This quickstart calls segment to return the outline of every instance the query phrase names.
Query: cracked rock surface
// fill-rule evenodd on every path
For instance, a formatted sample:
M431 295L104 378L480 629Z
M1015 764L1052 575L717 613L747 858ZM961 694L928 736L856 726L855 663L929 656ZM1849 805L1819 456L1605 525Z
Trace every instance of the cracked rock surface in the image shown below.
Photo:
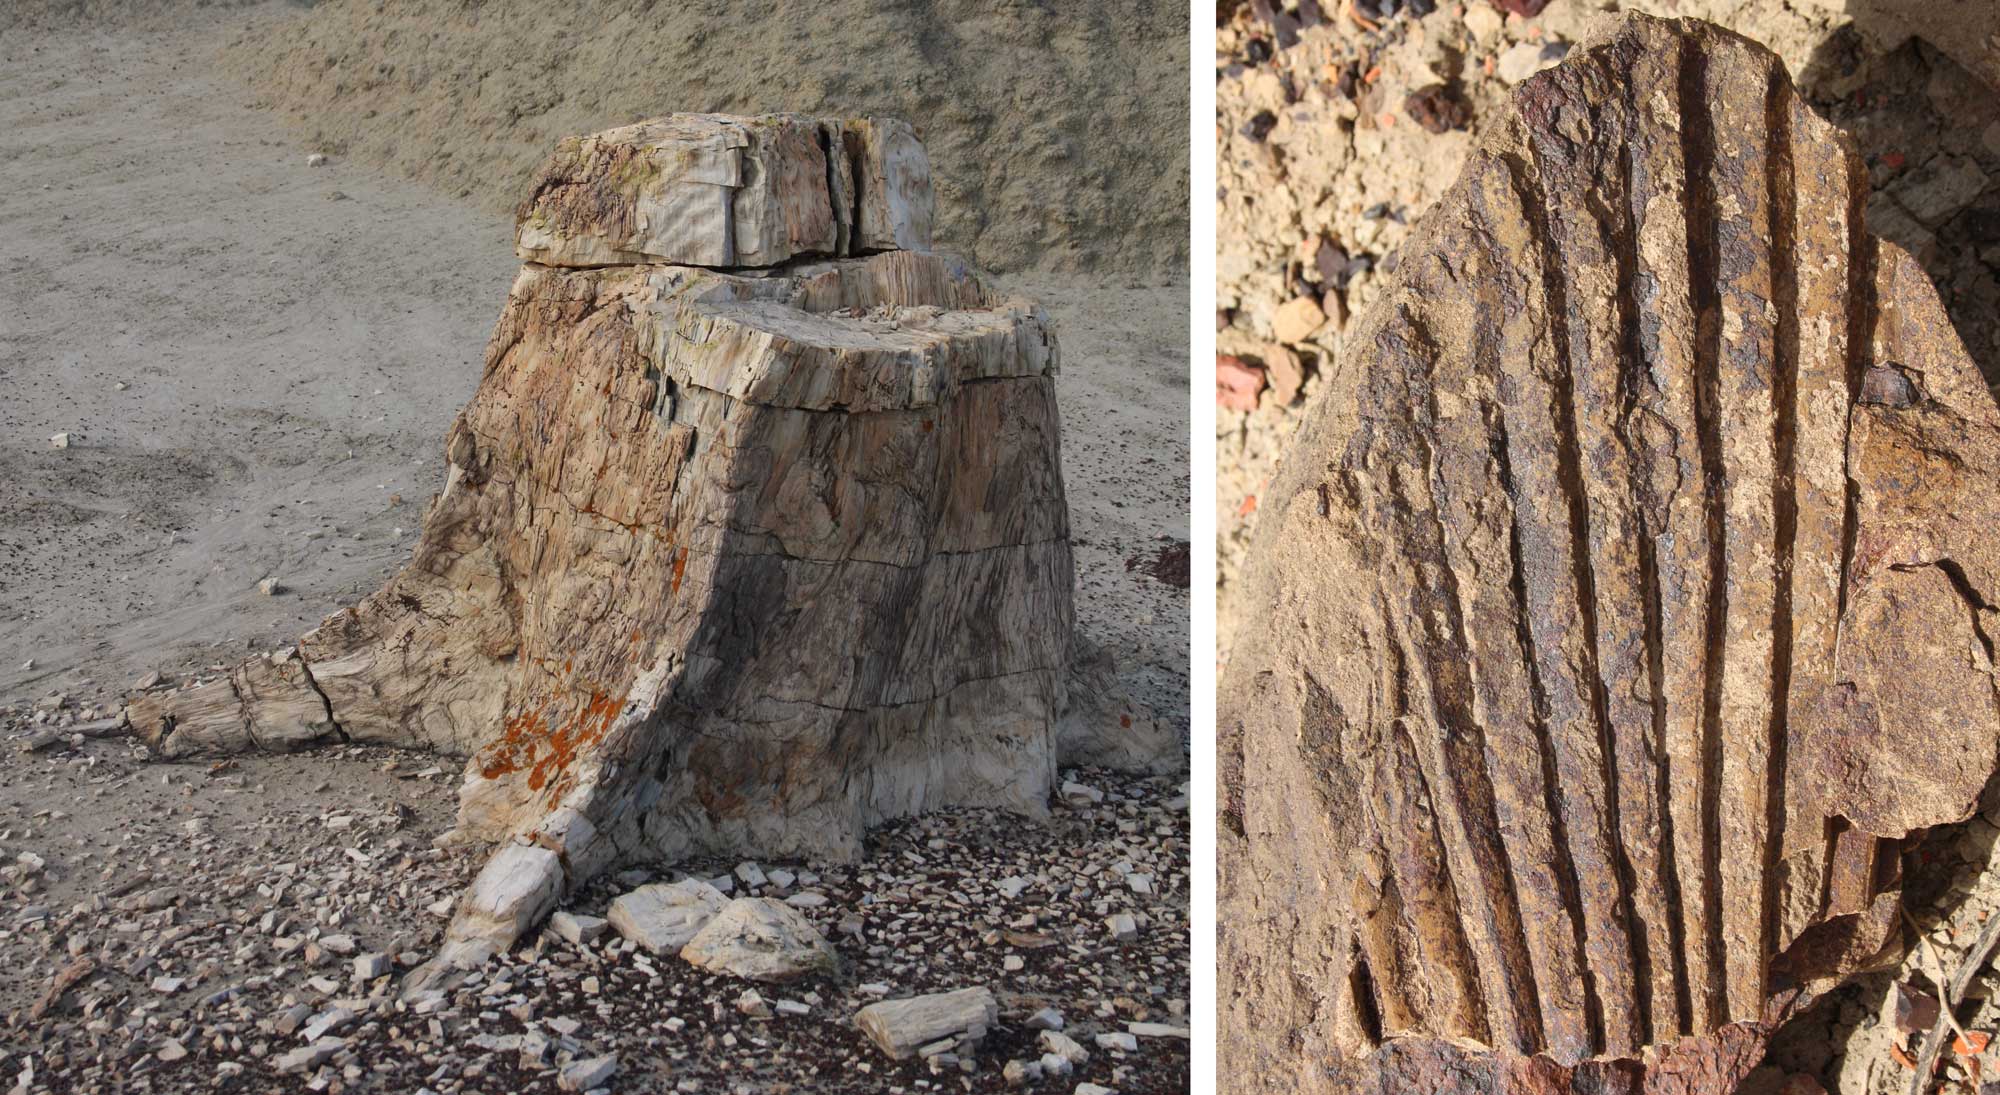
M1556 68L1526 79L1400 252L1393 277L1355 326L1263 501L1244 594L1260 626L1241 634L1220 689L1222 1070L1241 1090L1728 1091L1757 1063L1771 1027L1899 943L1897 853L1911 831L1968 817L1994 767L1997 717L1991 646L2000 563L1984 530L2000 515L2000 414L1916 261L1866 231L1867 175L1843 138L1799 100L1772 53L1708 24L1630 16Z
M1148 763L1172 765L1178 737L1086 677L1072 678L1074 582L1054 404L1055 338L1038 306L997 295L954 261L923 252L932 205L923 150L896 121L678 115L564 143L539 176L516 224L522 267L487 351L482 387L448 432L446 486L429 508L411 563L368 599L329 618L292 648L246 662L221 679L134 700L132 725L166 756L304 746L329 740L421 747L468 757L455 840L505 843L467 892L443 956L445 966L473 966L541 919L564 893L614 863L704 852L853 857L869 823L948 805L992 805L1040 817L1057 762L1057 722L1067 706L1097 753L1109 726Z

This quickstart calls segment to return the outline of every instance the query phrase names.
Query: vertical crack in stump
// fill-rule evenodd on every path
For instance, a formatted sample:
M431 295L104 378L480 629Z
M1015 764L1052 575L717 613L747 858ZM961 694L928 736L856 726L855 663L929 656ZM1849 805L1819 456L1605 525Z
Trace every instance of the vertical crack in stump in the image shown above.
M1219 690L1220 774L1222 1073L1238 1091L1732 1091L1773 1027L1897 941L1897 854L1907 833L1968 816L2000 752L1990 613L2000 590L2000 415L1915 263L1860 224L1865 177L1841 136L1801 102L1767 50L1706 24L1631 16L1522 87L1400 253L1394 282L1362 318L1262 503L1247 589L1261 625L1242 636Z

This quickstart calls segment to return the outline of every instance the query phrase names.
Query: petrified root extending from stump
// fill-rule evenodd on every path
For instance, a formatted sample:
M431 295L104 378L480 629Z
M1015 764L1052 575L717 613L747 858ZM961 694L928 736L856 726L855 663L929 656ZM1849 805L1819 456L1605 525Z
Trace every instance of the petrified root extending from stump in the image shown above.
M1089 760L1116 752L1171 767L1178 737L1083 675L1089 696L1071 690L1073 581L1054 389L1058 349L1038 306L997 297L955 262L927 253L931 205L927 160L899 121L678 115L561 143L518 213L522 268L488 349L482 386L448 432L448 481L429 509L412 562L363 603L330 617L292 649L244 663L226 678L132 704L131 723L163 753L295 748L331 739L417 746L468 756L456 837L505 843L459 905L443 958L468 965L509 944L570 888L620 859L742 852L770 856L851 857L868 823L946 805L989 805L1040 816L1057 764L1057 723L1067 701Z
M2000 595L2000 415L1916 263L1863 230L1866 173L1844 140L1798 99L1769 51L1706 24L1635 17L1523 87L1400 255L1397 280L1365 316L1265 498L1249 593L1261 623L1243 636L1220 691L1223 1073L1242 1090L1467 1092L1732 1091L1776 1022L1897 943L1898 841L1915 829L1965 818L1996 764L1995 597Z

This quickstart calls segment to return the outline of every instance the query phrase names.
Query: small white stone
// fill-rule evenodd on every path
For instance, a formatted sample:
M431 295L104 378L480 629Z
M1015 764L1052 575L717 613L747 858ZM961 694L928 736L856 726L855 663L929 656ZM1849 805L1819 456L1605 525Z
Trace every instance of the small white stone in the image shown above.
M754 1019L767 1019L772 1017L771 1007L754 988L741 993L735 1002L736 1010L741 1014Z
M307 156L305 164L309 167L319 167L327 165L330 159L325 155L320 153L312 153Z
M1003 1067L1002 1073L1003 1081L1012 1086L1028 1086L1039 1083L1043 1076L1044 1070L1039 1062L1031 1062L1016 1059L1008 1061Z
M1095 1043L1100 1049L1114 1050L1126 1052L1137 1052L1137 1038L1129 1032L1108 1032L1098 1034L1094 1038Z
M1073 1066L1079 1067L1088 1062L1090 1054L1084 1047L1066 1034L1052 1030L1044 1030L1038 1037L1038 1044L1045 1054L1055 1056Z
M1114 941L1119 942L1127 942L1137 938L1138 930L1137 920L1132 914L1122 912L1106 917L1105 923Z
M1497 10L1485 4L1479 3L1467 4L1463 20L1465 27L1477 38L1483 40L1489 38L1500 30L1503 24L1503 17Z
M72 439L72 435L67 432L63 432L52 435L50 439L51 447L57 449L65 449L71 447Z
M1003 958L1003 970L1007 972L1018 972L1023 969L1025 964L1023 959L1019 956L1010 954Z
M187 1056L187 1051L181 1043L175 1040L169 1039L157 1050L155 1055L160 1061L169 1063L183 1059Z
M765 886L769 880L757 863L747 861L738 865L734 872L737 878L741 879L745 885L753 890Z
M276 578L265 578L258 582L257 588L260 594L267 596L274 596L285 589Z
M1151 875L1138 873L1127 875L1126 881L1129 888L1135 893L1143 895L1149 895L1153 893L1153 880Z
M562 910L554 913L549 922L550 929L559 937L575 945L583 945L594 941L603 935L608 927L608 920Z
M1064 1029L1065 1021L1060 1011L1051 1007L1046 1007L1030 1015L1025 1024L1031 1029L1054 1031L1060 1031Z
M564 1067L558 1076L557 1085L560 1090L568 1092L586 1092L604 1086L617 1071L616 1055L606 1055L600 1057L578 1060Z
M1073 781L1066 781L1061 785L1060 796L1065 802L1073 806L1083 806L1096 804L1102 802L1104 796L1101 790Z
M370 982L389 973L392 965L390 958L384 954L371 954L357 955L353 960L353 964L356 980L363 982Z

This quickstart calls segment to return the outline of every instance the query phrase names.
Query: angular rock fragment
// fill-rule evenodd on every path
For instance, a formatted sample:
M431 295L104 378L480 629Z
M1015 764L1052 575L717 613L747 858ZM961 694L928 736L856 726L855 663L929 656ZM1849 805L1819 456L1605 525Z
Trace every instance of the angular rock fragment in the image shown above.
M956 262L927 252L932 199L926 159L907 125L891 120L676 115L562 143L519 211L521 269L487 350L483 382L446 437L447 475L408 565L362 603L328 617L293 649L250 660L220 679L132 697L130 725L166 756L358 742L429 748L468 757L454 840L504 845L457 908L444 948L450 963L478 962L539 920L571 888L619 862L712 853L851 859L869 823L948 805L983 805L1043 816L1060 748L1150 766L1180 755L1179 736L1104 691L1103 673L1073 677L1073 579L1054 399L1057 346L1039 306L994 292Z
M615 1054L577 1060L563 1067L557 1078L558 1090L566 1092L585 1092L602 1087L616 1074L618 1066Z
M1241 1091L1732 1092L1776 1024L1897 942L1898 842L1912 830L1965 818L1996 763L1995 608L2000 601L2000 414L1916 263L1860 223L1868 177L1844 139L1801 101L1769 51L1703 23L1630 16L1556 68L1526 80L1400 254L1394 281L1361 318L1262 502L1248 590L1256 625L1241 636L1219 691L1222 1073Z
M998 1022L998 1004L992 992L983 986L874 1003L861 1008L854 1017L857 1027L888 1056L898 1060L906 1058L926 1044L948 1037L969 1033L980 1038Z
M559 937L574 945L581 945L593 942L610 926L607 919L559 910L550 917L549 929Z
M773 982L790 980L811 973L834 973L840 965L834 949L803 914L776 900L765 898L738 898L712 917L681 951L681 957L697 967L750 980Z
M649 884L613 900L606 915L612 929L653 953L678 953L718 913L729 904L728 899L712 885L697 879L688 879L680 882Z

